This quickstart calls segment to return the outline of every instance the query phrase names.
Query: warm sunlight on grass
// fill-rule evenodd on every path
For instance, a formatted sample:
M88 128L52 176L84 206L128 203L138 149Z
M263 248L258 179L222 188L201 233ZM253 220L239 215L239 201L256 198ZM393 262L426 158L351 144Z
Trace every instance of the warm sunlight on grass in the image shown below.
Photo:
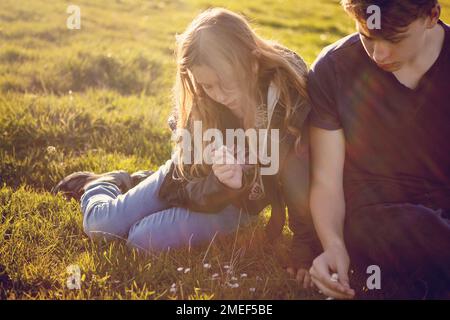
M196 0L150 1L136 0L100 1L77 0L70 2L81 7L82 30L66 29L67 1L18 0L2 0L0 6L0 299L74 299L296 299L325 298L312 291L304 291L283 270L280 260L287 247L290 235L287 227L280 242L271 247L262 243L263 225L267 217L263 215L257 223L228 237L217 239L199 248L189 248L165 252L156 257L142 255L125 247L125 242L119 239L111 243L92 243L82 231L82 218L79 204L47 193L54 184L69 173L82 170L100 172L121 169L132 171L156 168L169 158L171 150L170 135L166 122L171 106L171 90L175 69L173 52L176 33L181 33L192 18L202 10L211 6L222 6L244 13L262 36L276 40L296 51L310 64L324 46L353 31L353 25L335 0L286 0L214 1ZM81 290L69 290L66 285L69 265L79 265L82 277ZM449 22L450 0L442 1L445 21Z

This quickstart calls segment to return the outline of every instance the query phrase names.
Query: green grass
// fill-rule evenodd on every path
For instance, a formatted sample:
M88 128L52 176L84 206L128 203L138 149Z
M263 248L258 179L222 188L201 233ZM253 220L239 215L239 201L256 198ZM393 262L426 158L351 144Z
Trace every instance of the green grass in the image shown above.
M327 0L283 1L279 0L221 1L188 0L184 1L145 1L133 0L25 1L1 0L0 8L0 298L17 299L298 299L323 298L312 291L304 291L286 275L279 262L284 256L291 234L286 227L282 238L273 248L263 244L262 237L268 209L258 222L230 236L217 239L201 247L180 249L154 256L146 256L126 247L123 240L106 243L92 243L83 232L80 205L48 193L51 187L65 175L81 170L95 171L155 169L169 157L171 148L166 120L171 108L171 88L175 72L173 51L175 38L199 12L211 6L222 6L243 13L262 36L276 40L298 52L310 64L324 46L353 31L353 25L336 1ZM66 7L72 3L81 6L82 30L67 30L66 25ZM70 290L66 288L67 267L74 264L80 265L82 280L82 290ZM231 264L239 283L238 289L229 287L230 276L224 268ZM443 1L444 20L449 21L450 0ZM176 270L180 267L192 269L187 274ZM173 283L177 284L177 293L169 292ZM210 280L214 272L219 274L219 280ZM203 269L203 263L211 263L211 269Z
M11 281L4 281L7 298L86 299L109 299L122 298L133 299L218 298L234 298L238 299L261 298L275 298L290 299L305 295L284 274L277 262L276 257L268 253L266 248L261 245L261 221L239 232L237 239L226 237L214 239L211 245L207 244L201 247L189 248L163 253L156 256L146 256L126 247L121 239L108 243L93 243L83 233L81 225L82 220L78 203L65 201L63 197L56 197L46 192L36 192L27 187L22 187L16 190L5 186L0 191L2 218L0 233L3 242L0 248L1 264L5 266ZM70 290L65 287L68 276L67 267L74 264L78 265L82 273L82 290ZM238 281L233 281L224 266L229 265L235 272ZM178 291L175 295L170 293L170 288L173 283L177 283ZM187 273L176 271L179 267L192 269ZM228 282L239 283L239 288L230 288ZM218 280L211 280L214 273L220 274ZM204 262L211 264L211 268L207 269L203 267ZM251 292L249 288L256 288L255 293ZM246 273L247 277L241 277L241 273ZM233 251L230 244L236 244Z

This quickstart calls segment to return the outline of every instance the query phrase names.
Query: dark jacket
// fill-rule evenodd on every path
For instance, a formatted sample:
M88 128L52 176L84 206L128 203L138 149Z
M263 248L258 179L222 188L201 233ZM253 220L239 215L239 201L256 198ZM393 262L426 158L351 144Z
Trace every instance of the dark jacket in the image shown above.
M159 196L174 206L183 207L197 212L214 213L221 211L228 205L233 204L251 214L257 214L270 204L272 208L271 215L266 229L269 240L273 240L281 234L286 219L285 204L280 181L280 173L283 169L296 170L296 168L284 168L284 162L287 156L295 147L295 136L288 131L284 124L284 107L277 101L269 125L269 129L279 129L280 134L279 155L279 172L274 175L259 175L259 165L247 166L244 170L242 188L238 189L232 189L220 182L211 169L207 176L198 178L192 178L188 181L184 180L173 179L175 167L174 162L159 191ZM292 89L292 98L295 103L294 111L289 120L290 125L305 133L305 124L310 108L310 104ZM225 129L239 128L239 122L233 114L224 106L219 105L222 127L220 128L225 138ZM267 93L272 77L270 73L260 76L261 92ZM301 58L289 50L294 66L305 72L306 66ZM302 233L312 234L313 225L308 225L300 230L293 230L295 237ZM314 257L307 256L298 263L306 267ZM258 198L258 192L262 183L264 190L264 194ZM300 235L299 239L306 239ZM254 183L256 176L256 181L261 183Z

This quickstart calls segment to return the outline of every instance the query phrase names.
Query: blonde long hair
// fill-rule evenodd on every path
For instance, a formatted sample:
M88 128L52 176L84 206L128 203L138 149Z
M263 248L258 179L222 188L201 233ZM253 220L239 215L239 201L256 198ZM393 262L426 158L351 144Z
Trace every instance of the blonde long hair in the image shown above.
M240 15L223 8L213 8L205 11L196 17L182 34L177 36L177 72L173 93L177 118L177 129L190 129L191 121L202 121L203 131L212 128L221 128L218 103L209 98L202 88L197 84L190 71L193 66L200 65L205 65L215 70L219 76L221 72L217 57L227 65L231 67L244 93L243 98L245 107L243 121L244 129L255 127L255 120L256 108L262 101L262 95L258 86L258 75L270 70L274 72L272 80L280 91L279 102L285 109L284 125L295 136L300 137L300 132L288 124L290 118L293 112L294 104L298 101L293 101L292 90L301 96L303 101L307 101L306 79L307 67L302 60L299 68L299 61L293 61L296 57L286 49L274 42L262 39L254 32L247 21ZM211 170L210 166L203 164L195 164L189 167L189 173L184 167L181 160L183 152L179 152L178 170L185 179L187 173L192 177L205 175ZM257 64L257 72L254 71Z

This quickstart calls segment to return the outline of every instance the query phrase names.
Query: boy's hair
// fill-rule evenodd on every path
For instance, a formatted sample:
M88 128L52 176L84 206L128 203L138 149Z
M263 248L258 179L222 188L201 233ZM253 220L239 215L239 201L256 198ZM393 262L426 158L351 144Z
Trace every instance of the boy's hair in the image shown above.
M341 0L342 6L349 15L360 23L362 28L371 35L385 39L389 39L400 33L404 32L407 27L416 19L428 16L439 0ZM371 29L367 28L367 20L372 13L367 13L367 8L372 5L376 5L380 8L381 14L381 29Z

